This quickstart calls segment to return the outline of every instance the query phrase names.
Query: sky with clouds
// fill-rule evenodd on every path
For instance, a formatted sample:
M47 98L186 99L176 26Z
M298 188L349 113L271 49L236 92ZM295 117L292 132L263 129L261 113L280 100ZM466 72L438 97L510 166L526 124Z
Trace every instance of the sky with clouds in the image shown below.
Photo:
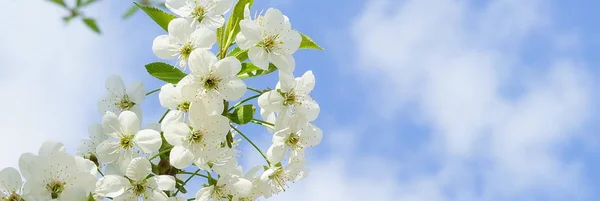
M323 144L310 150L308 178L292 185L288 191L271 200L299 201L400 200L414 201L595 200L600 197L600 163L598 159L600 152L600 101L598 97L600 26L598 22L600 1L517 0L462 1L456 0L367 0L361 1L283 0L256 0L255 9L279 8L290 18L294 28L314 38L326 51L302 50L296 53L296 77L311 69L318 80L312 95L321 104L321 115L315 123L324 130ZM0 125L4 138L0 142L0 166L15 166L21 152L36 152L42 142L50 139L65 142L73 152L79 140L87 137L87 126L100 120L95 103L104 93L104 80L110 74L120 74L127 83L142 79L149 91L162 85L145 73L144 64L160 60L151 51L152 39L165 33L141 12L124 22L119 18L130 2L104 0L85 12L97 17L104 34L98 36L76 21L66 26L60 19L66 13L54 5L46 2L6 1L0 14L5 30L0 33L0 90L5 94L0 101L3 113L0 117ZM163 111L154 95L143 104L145 121L159 118ZM256 127L249 126L258 145L265 149L270 145L270 134ZM249 85L260 88L274 87L276 76L268 76L264 79L248 81ZM245 164L259 163L261 159L257 153L242 157Z

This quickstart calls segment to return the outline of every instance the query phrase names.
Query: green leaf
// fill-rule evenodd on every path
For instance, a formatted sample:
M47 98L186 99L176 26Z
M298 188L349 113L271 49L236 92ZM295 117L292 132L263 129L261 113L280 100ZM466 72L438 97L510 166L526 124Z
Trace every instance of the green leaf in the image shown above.
M242 62L248 59L248 50L242 50L238 47L236 47L228 54L227 55L228 57L233 56L231 57L236 57L238 60Z
M301 33L300 32L302 39L300 46L300 49L311 49L324 50L324 49L314 42L313 39L308 36L305 35Z
M89 5L95 2L97 2L97 0L88 0L84 2L78 7L84 7Z
M63 21L66 23L70 22L70 21L76 17L73 16L65 16L64 18L63 16Z
M97 25L95 20L91 18L83 18L83 22L91 29L95 32L97 33L101 33L101 32L98 26Z
M224 33L224 37L221 42L220 44L220 48L231 43L235 37L240 31L239 21L240 22L243 18L244 20L244 10L246 5L249 4L249 8L251 8L254 1L255 0L239 0L234 7L232 12L225 27Z
M145 65L147 72L152 76L161 80L169 83L176 84L184 77L187 75L180 70L175 67L165 63L159 62L155 62Z
M67 8L67 6L65 2L63 1L65 0L50 0L48 1L53 2L64 8Z
M82 0L77 0L76 3L76 7L80 7L80 6L82 2Z
M90 193L88 196L87 201L95 201L95 200L92 194Z
M228 147L231 148L232 148L233 138L232 134L230 133L232 132L228 132L228 134L226 136L226 142Z
M139 9L139 7L135 5L131 6L123 15L122 18L125 19L129 18L131 16L136 13Z
M157 8L149 6L142 5L137 3L133 3L136 5L140 8L152 19L161 27L166 31L168 31L168 25L170 21L176 18L176 16L167 13Z
M237 74L238 78L243 79L245 79L259 76L268 74L273 72L278 69L272 64L270 64L268 69L264 70L251 63L242 63L242 67L240 72Z
M249 123L253 118L256 110L255 106L251 104L247 104L237 108L234 111L230 116L231 121L235 123L240 125Z

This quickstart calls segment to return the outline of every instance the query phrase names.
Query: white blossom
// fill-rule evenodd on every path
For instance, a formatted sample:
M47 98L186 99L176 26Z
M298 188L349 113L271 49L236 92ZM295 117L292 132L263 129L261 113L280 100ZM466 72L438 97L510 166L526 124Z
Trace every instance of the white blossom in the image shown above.
M135 113L140 117L142 117L142 112L140 106L146 97L145 93L145 89L143 83L138 81L132 84L126 88L122 80L119 76L114 75L107 78L106 83L106 88L109 92L98 102L98 110L101 114L105 114L108 110L113 113L118 114L124 111L131 111Z
M166 201L169 197L162 191L169 191L175 189L175 181L174 177L167 175L155 175L149 178L148 177L151 173L152 169L151 164L146 158L139 157L133 159L126 170L125 176L107 175L96 182L96 193L106 197L111 197L115 200L128 201L146 200L151 201Z
M290 156L290 161L295 160L301 160L304 156L304 148L315 146L321 142L322 138L322 130L310 123L306 122L303 118L295 116L290 117L289 115L283 115L278 120L275 126L276 131L272 138L273 143L267 152L267 156L270 162L275 163L280 162L289 150Z
M320 107L312 98L309 94L315 86L315 78L311 71L307 71L300 77L294 79L293 74L284 73L280 73L280 80L275 89L261 95L258 99L258 103L261 108L261 114L264 119L273 119L272 117L273 113L280 113L284 112L287 114L292 114L303 117L308 121L312 121L316 119L320 111Z
M224 25L225 20L223 15L229 11L232 5L233 0L166 0L165 5L167 8L176 14L191 21L194 27L199 28L204 28L215 29L220 27Z
M216 36L214 32L206 28L195 28L190 21L182 18L178 18L169 22L168 29L168 34L159 36L154 39L152 49L156 56L162 59L170 60L178 57L180 67L185 67L188 61L189 56L193 51L201 49L207 50L211 48L216 41Z
M241 49L248 49L248 55L253 64L263 69L268 69L269 63L273 63L280 70L290 73L294 71L295 65L295 61L291 54L297 51L302 40L301 35L296 31L292 29L288 18L281 13L278 9L270 8L266 11L265 16L260 16L254 20L249 18L249 11L245 11L246 19L240 21L241 30L236 37L236 42Z

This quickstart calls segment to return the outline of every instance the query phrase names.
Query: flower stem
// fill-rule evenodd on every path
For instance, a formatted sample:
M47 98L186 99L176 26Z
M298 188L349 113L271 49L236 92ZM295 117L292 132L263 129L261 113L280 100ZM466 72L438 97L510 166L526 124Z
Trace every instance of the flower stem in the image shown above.
M146 96L150 95L161 90L160 88L153 90L147 93L146 92Z
M196 171L196 173L190 172L182 171L177 174L186 174L200 176L206 178L210 178L206 175L197 173Z
M258 146L251 141L248 137L235 127L232 125L229 126L232 128L238 133L252 145L262 156L269 165L270 165L270 163L266 156L258 147Z
M170 151L170 149L165 149L159 152L159 153L155 155L150 158L149 157L149 161L153 160L155 158L160 156L161 155L166 153Z
M199 169L197 170L186 180L184 182L181 186L185 186L194 176L198 174L198 172L202 169ZM177 195L180 191L180 189L176 189L178 190L175 192L173 196Z
M259 97L261 95L259 94L254 96L253 96L243 100L237 103L227 111L229 112L236 109L238 107L242 104L246 102Z
M171 109L167 109L163 115L158 122L158 123L162 123L162 122L170 110Z
M260 94L265 93L263 91L256 89L252 87L247 86L247 89L258 93Z
M264 121L256 119L252 119L251 122L256 124L271 128L274 128L274 124L269 122Z

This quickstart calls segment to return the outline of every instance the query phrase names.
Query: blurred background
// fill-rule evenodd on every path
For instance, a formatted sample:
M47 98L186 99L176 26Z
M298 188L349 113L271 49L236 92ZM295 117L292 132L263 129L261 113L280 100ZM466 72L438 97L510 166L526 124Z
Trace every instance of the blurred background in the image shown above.
M296 77L311 69L318 80L312 95L321 107L321 113L315 124L324 130L323 144L309 150L310 177L290 186L290 190L270 200L301 201L397 201L444 201L597 200L600 196L600 116L599 83L600 13L600 1L516 0L462 1L455 0L255 0L253 11L276 7L291 18L292 27L312 37L325 51L301 50L296 53ZM80 140L86 138L88 125L100 122L101 116L97 111L97 102L105 92L104 81L111 74L121 75L127 84L142 80L148 91L158 88L164 83L145 73L144 64L161 60L152 53L152 40L165 32L140 11L124 21L121 17L133 3L128 0L102 0L82 11L96 19L102 34L93 33L80 19L67 24L61 19L70 13L49 1L33 0L5 1L0 12L0 158L0 167L15 166L22 152L36 152L44 140L63 141L73 154ZM164 112L155 93L143 103L145 124L156 121ZM260 127L247 126L252 138L265 151L270 144L271 135ZM249 85L259 88L274 87L278 78L274 75L248 81ZM242 142L242 147L253 154L243 155L241 161L247 166L260 163L262 159Z

